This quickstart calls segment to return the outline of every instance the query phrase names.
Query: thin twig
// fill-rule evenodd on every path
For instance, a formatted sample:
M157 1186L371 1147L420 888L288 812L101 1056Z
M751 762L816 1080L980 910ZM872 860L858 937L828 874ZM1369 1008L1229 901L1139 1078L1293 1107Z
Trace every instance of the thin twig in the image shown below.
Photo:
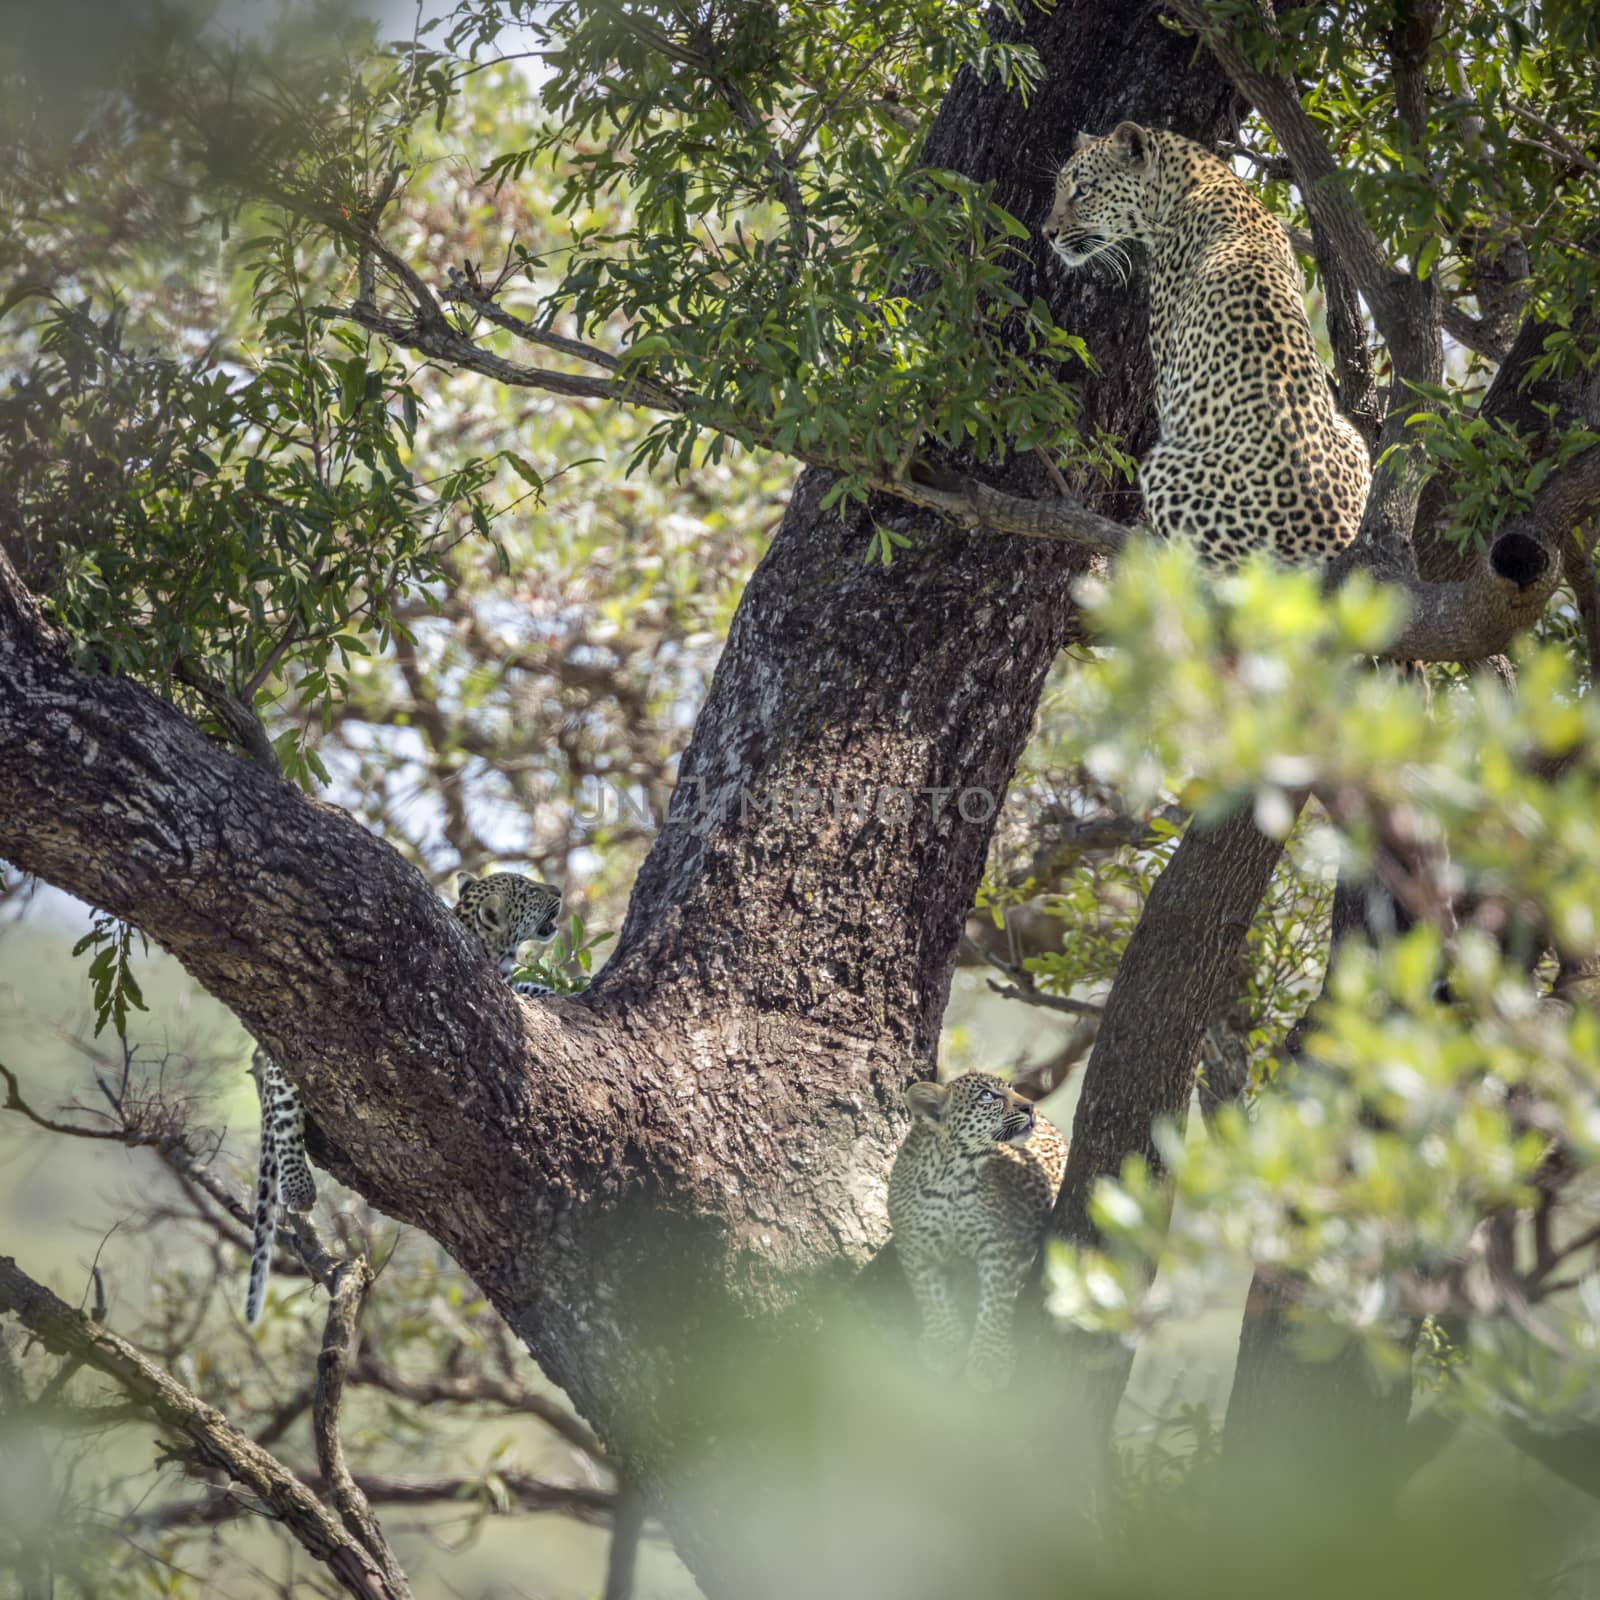
M963 936L963 945L992 967L1011 980L1011 986L1003 986L989 979L988 988L1004 997L1017 999L1029 1004L1060 1011L1074 1016L1098 1018L1104 1014L1102 1005L1050 994L1038 990L1034 975L1019 965L1015 965L988 951L969 937Z
M606 1453L599 1439L571 1412L546 1395L536 1393L511 1380L498 1380L483 1372L467 1376L405 1377L364 1348L351 1369L350 1382L375 1388L423 1407L440 1403L493 1406L498 1409L537 1417L568 1443L600 1465L606 1465Z
M370 1506L347 1467L338 1421L346 1376L359 1334L360 1316L374 1276L365 1257L355 1257L340 1264L334 1275L322 1344L317 1363L317 1379L312 1408L312 1432L319 1468L343 1525L375 1559L396 1596L408 1600L410 1592L406 1578Z

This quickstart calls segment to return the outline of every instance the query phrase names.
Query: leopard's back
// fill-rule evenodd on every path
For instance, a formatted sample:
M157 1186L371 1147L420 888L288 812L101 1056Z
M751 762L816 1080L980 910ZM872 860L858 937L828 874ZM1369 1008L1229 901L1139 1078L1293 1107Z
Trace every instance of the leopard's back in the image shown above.
M1059 256L1074 268L1138 241L1149 255L1150 344L1156 370L1160 439L1142 463L1139 480L1147 521L1160 536L1191 539L1212 562L1228 566L1254 551L1267 551L1288 562L1323 562L1350 543L1358 532L1371 480L1370 459L1361 435L1338 410L1307 316L1298 268L1283 229L1248 185L1208 151L1175 133L1124 123L1101 139L1084 137L1058 177L1056 201L1043 228Z

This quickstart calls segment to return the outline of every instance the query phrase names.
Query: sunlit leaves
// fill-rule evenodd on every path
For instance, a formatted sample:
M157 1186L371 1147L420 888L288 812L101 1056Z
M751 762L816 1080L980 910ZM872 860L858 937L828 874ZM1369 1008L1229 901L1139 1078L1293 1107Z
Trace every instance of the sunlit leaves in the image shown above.
M1460 391L1418 385L1437 409L1416 414L1409 423L1417 432L1418 444L1433 469L1448 472L1452 486L1452 516L1448 532L1457 539L1487 538L1509 517L1529 510L1540 487L1577 454L1600 440L1600 435L1581 425L1556 426L1553 416L1546 438L1528 438L1504 418L1487 419L1466 405ZM1548 355L1529 373L1529 380L1560 365L1564 355L1577 354L1576 341L1558 330L1550 336Z
M581 992L588 987L597 951L616 936L610 930L589 934L582 918L574 912L569 917L566 926L536 958L524 961L512 975L515 981L531 981L548 987L555 995L565 996Z
M552 71L542 90L551 118L531 146L495 156L486 174L498 181L525 181L543 154L558 155L564 184L557 209L570 220L575 246L542 304L546 318L570 314L586 334L605 341L624 328L625 370L678 385L690 398L685 414L663 419L642 444L639 461L685 466L703 435L723 435L843 469L838 492L862 495L867 477L899 475L925 438L982 458L1074 437L1075 398L1061 376L1087 359L1082 344L1055 327L1042 301L1022 299L1010 285L1025 227L996 204L990 189L918 164L920 126L955 69L964 65L1024 93L1037 70L1031 50L993 37L972 8L903 0L889 7L845 4L790 11L569 4L529 15ZM465 5L455 38L489 41L488 13ZM625 194L633 214L618 230L595 224L598 209Z
M251 709L270 702L291 674L306 697L324 702L345 692L351 670L390 635L396 606L428 593L441 576L440 557L467 527L484 526L479 492L494 463L473 463L421 485L406 462L416 415L406 374L381 353L345 335L328 338L300 308L303 287L292 245L270 240L262 248L255 283L262 332L228 365L212 360L181 363L128 350L117 315L97 319L90 306L56 306L39 331L39 356L0 399L0 449L41 587L87 663L144 678L214 719L218 694Z
M1083 595L1109 648L1084 671L1075 705L1076 740L1090 769L1143 805L1162 790L1183 790L1203 816L1214 816L1257 787L1299 789L1314 781L1337 746L1330 725L1349 712L1364 713L1374 762L1403 757L1422 712L1389 678L1371 673L1358 659L1382 647L1402 621L1402 602L1358 577L1324 600L1316 572L1275 569L1263 562L1216 581L1201 572L1187 548L1144 546L1129 550L1111 584L1085 584Z

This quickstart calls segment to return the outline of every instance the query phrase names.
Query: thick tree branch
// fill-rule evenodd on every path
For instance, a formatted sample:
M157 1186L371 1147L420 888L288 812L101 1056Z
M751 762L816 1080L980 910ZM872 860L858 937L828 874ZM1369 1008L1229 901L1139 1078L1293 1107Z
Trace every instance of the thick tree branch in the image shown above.
M617 1492L602 1600L633 1600L636 1562L647 1510L643 1494L634 1486L624 1483Z
M89 1319L22 1272L13 1259L0 1256L0 1311L12 1312L50 1351L75 1359L110 1378L142 1405L158 1426L184 1440L184 1453L197 1462L224 1472L262 1504L316 1560L326 1565L343 1589L363 1600L404 1600L405 1590L396 1590L370 1555L345 1530L309 1489L273 1457L119 1337Z
M925 482L913 478L870 478L871 488L915 505L943 513L959 526L1072 544L1087 551L1114 552L1123 548L1132 530L1093 512L1074 501L1058 498L1035 498L1008 493L968 476L929 468Z
M1589 532L1585 537L1564 539L1561 543L1563 574L1573 593L1583 634L1586 656L1591 683L1600 683L1600 592L1595 573L1595 544L1600 528Z
M1341 410L1356 424L1370 450L1376 443L1381 428L1383 411L1376 378L1376 369L1355 284L1338 253L1313 216L1311 240L1324 293L1328 334L1334 358Z
M1282 853L1283 843L1258 832L1248 811L1206 828L1192 823L1152 890L1119 966L1084 1077L1073 1128L1066 1172L1051 1222L1053 1233L1073 1244L1093 1245L1100 1237L1089 1210L1094 1189L1102 1178L1117 1178L1128 1155L1140 1154L1155 1172L1163 1166L1152 1135L1157 1123L1186 1121L1205 1029L1229 998L1247 933ZM1132 1351L1120 1345L1090 1349L1081 1339L1072 1351L1075 1396L1087 1439L1105 1441L1131 1365Z
M1506 359L1510 349L1509 341L1502 338L1497 330L1482 319L1473 317L1453 302L1446 301L1441 305L1440 312L1443 331L1462 345L1489 360L1498 363Z
M1414 150L1427 159L1428 111L1425 71L1429 55L1434 45L1442 8L1439 0L1409 0L1391 30L1388 42L1397 108Z
M1338 583L1359 566L1388 581L1398 577L1412 599L1412 614L1398 638L1384 652L1390 659L1471 662L1499 654L1516 634L1537 620L1561 578L1563 544L1571 541L1575 527L1600 508L1600 445L1576 457L1537 491L1531 509L1506 521L1466 579L1428 584L1409 574L1392 574L1366 549L1359 545L1329 568L1328 582Z

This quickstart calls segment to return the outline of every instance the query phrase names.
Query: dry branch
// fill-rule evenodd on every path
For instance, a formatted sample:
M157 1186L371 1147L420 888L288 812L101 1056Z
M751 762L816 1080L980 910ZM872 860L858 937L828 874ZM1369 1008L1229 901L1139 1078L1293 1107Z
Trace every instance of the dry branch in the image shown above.
M441 1403L485 1406L538 1418L573 1447L592 1459L598 1465L606 1465L606 1456L600 1441L575 1415L548 1396L528 1390L525 1386L484 1373L456 1376L405 1377L363 1347L349 1370L350 1383L377 1388L396 1397L423 1406Z
M180 1452L201 1466L218 1469L253 1496L316 1560L326 1565L343 1589L363 1600L407 1600L408 1590L396 1589L369 1553L345 1531L309 1487L261 1447L119 1337L71 1307L24 1273L10 1257L0 1257L0 1309L16 1316L46 1348L106 1375L141 1405L159 1428L183 1441Z
M346 1376L359 1333L360 1316L374 1276L366 1259L358 1257L341 1264L335 1271L321 1349L312 1409L312 1433L319 1467L330 1497L346 1529L365 1547L379 1566L396 1596L409 1597L407 1580L371 1508L347 1467L338 1423Z

